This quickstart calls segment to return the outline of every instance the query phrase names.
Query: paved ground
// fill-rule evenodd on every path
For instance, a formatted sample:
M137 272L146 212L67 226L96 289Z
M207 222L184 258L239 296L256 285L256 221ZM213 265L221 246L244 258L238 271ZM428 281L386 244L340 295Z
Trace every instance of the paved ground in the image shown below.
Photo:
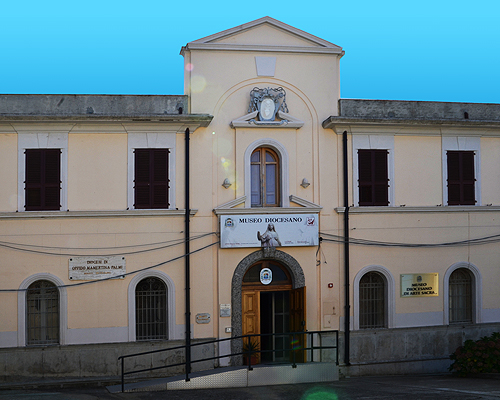
M25 400L30 399L45 400L65 400L69 399L82 400L108 399L139 400L171 399L175 400L184 399L207 399L226 400L255 399L276 400L280 399L293 400L340 400L363 399L427 400L436 399L440 400L463 399L500 399L500 380L496 379L472 378L459 378L449 375L432 375L426 376L419 375L415 376L396 376L360 377L345 379L328 384L304 384L246 388L228 389L196 390L115 394L108 393L104 387L86 386L78 386L60 389L48 388L25 390L6 390L4 384L0 391L0 400Z

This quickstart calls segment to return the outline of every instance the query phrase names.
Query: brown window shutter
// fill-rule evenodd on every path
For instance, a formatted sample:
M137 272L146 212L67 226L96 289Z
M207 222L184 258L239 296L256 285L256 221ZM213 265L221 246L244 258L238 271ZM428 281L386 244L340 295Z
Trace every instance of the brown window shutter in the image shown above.
M169 149L154 149L153 153L152 168L153 173L152 186L152 208L169 208L168 197L169 182L168 177L168 161Z
M151 208L150 203L150 153L149 149L136 149L134 152L135 159L134 200L134 208L139 209Z
M169 182L168 177L168 159L169 149L135 149L135 171L134 188L135 198L134 207L138 209L169 208L168 197Z
M447 181L448 187L448 205L474 205L476 202L475 198L474 157L474 151L447 151L447 159L448 177Z
M359 206L388 206L388 179L387 150L358 150L359 194Z
M26 157L25 170L25 208L27 211L46 210L60 210L60 193L61 189L60 170L60 162L61 149L27 149L25 152Z
M45 181L44 183L45 191L44 195L45 209L50 210L60 210L60 192L61 188L60 167L60 161L61 149L45 149Z

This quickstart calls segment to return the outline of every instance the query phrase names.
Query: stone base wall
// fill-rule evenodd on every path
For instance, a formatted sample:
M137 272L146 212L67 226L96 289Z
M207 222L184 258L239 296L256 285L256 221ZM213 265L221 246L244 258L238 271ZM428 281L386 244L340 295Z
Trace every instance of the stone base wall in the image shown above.
M341 373L346 376L428 373L439 373L446 372L451 364L450 355L467 340L476 340L500 331L500 323L486 324L456 325L390 329L375 329L352 331L350 337L350 367L342 366ZM341 366L343 363L344 336L341 332L339 346L341 350Z
M19 380L47 378L118 377L121 373L121 363L118 359L119 356L179 346L184 345L184 341L160 341L98 344L13 348L0 349L0 381L13 382ZM125 360L125 371L134 370L184 362L184 348L171 351L145 355ZM213 344L196 346L192 348L192 360L216 356ZM184 365L143 373L140 377L172 376L184 373ZM192 364L192 371L204 370L213 368L217 360ZM210 339L192 340L192 344L199 343ZM129 378L135 376L129 374Z

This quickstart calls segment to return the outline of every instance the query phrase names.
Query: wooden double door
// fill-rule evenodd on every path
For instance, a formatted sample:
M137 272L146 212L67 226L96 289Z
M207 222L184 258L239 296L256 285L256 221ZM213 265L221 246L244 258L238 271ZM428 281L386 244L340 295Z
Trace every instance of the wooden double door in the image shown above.
M304 358L304 340L303 335L295 336L295 342L290 335L279 335L288 332L300 332L306 330L305 287L297 289L292 289L292 282L288 269L277 262L265 260L257 263L248 270L244 278L242 288L242 335L253 334L260 334L265 335L253 339L262 351L256 362L291 362L294 356L290 349L295 349L295 358L297 362L302 362ZM266 267L272 271L273 279L271 283L263 285L258 278L260 271Z

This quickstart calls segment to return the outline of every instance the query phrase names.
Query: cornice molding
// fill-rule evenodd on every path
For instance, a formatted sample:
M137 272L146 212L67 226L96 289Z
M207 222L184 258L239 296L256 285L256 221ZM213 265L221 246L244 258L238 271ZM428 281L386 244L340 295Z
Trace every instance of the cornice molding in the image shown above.
M131 210L109 211L38 211L16 212L0 212L0 219L46 219L69 218L119 218L142 217L174 217L185 216L185 210L180 209L172 210L158 210ZM190 215L193 216L199 211L196 209L190 209Z
M416 119L412 120L406 119L388 119L382 118L378 119L370 118L347 118L335 116L331 116L321 123L324 129L331 129L340 134L347 129L352 134L365 134L365 129L376 129L381 131L385 129L385 134L387 134L387 130L396 131L400 131L405 128L417 129L421 127L433 127L438 133L440 129L457 129L464 130L464 135L474 135L474 130L482 135L500 135L500 121L461 120L450 120ZM411 132L402 132L402 134L411 134ZM449 132L450 135L456 135L456 133ZM357 128L361 132L354 132Z
M454 213L459 212L463 213L476 212L500 212L500 206L440 206L418 207L382 207L349 207L349 214L365 214L388 213ZM345 207L337 207L333 209L339 214L345 213Z
M182 48L181 54L187 50L235 51L260 52L283 53L283 52L287 53L320 54L330 54L342 56L344 55L344 51L333 48L317 47L306 47L284 46L258 45L240 45L234 44L194 43L190 43Z

